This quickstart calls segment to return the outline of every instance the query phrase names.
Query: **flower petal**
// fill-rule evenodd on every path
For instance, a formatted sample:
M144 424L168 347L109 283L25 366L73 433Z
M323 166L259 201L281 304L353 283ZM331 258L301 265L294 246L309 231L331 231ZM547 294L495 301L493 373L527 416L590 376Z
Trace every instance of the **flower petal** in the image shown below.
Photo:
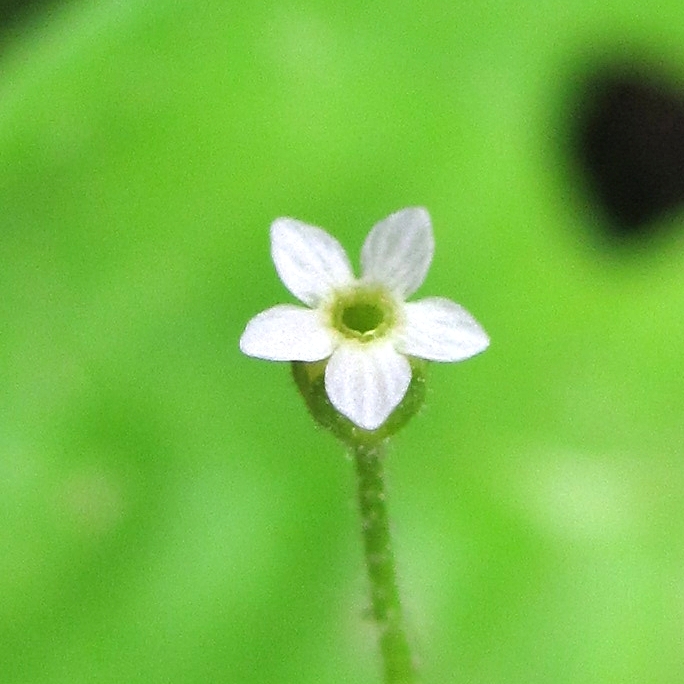
M381 426L405 396L411 380L411 368L407 359L395 351L390 343L376 344L372 343L362 344L353 343L342 345L335 350L326 367L325 376L325 387L331 403L344 415L361 428L368 430L374 430Z
M301 361L312 362L327 358L333 351L335 343L332 333L322 324L318 311L292 305L279 305L262 312L249 321L240 339L240 350L247 355L274 361Z
M432 297L404 304L403 309L406 320L404 329L400 334L396 347L402 353L430 360L451 362L463 360L483 351L489 346L489 338L483 329L477 322L464 308L448 299L437 297Z
M277 271L282 281L291 293L304 303L314 307L336 287L349 284L354 278L350 263L344 250L337 240L321 229L290 218L279 218L274 221L271 227L271 245L272 257Z
M434 248L434 239L429 214L423 207L404 209L393 214L375 225L365 240L361 254L362 274L365 279L379 282L405 298L417 290L424 280L432 259Z

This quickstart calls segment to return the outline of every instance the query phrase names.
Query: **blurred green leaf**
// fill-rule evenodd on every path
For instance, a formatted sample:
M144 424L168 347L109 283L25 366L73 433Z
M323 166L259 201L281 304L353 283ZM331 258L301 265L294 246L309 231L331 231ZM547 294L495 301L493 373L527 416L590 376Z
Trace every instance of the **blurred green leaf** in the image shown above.
M240 8L217 2L183 5L155 2L74 2L25 26L23 34L5 45L0 78L0 310L5 326L0 341L0 597L0 669L7 684L113 682L365 682L378 680L374 638L363 618L366 599L351 466L333 439L312 425L287 368L240 357L236 342L248 318L285 295L269 259L268 226L277 215L292 215L331 230L354 255L372 223L401 207L422 203L433 215L437 244L434 266L420 294L443 294L465 304L493 338L487 353L461 366L430 366L427 407L395 441L388 465L400 574L426 682L663 683L681 680L684 394L680 341L684 336L684 234L641 253L613 255L596 247L578 189L568 184L558 125L578 68L601 50L653 49L674 65L684 64L682 6L672 1L652 10L641 3L450 3L257 3Z

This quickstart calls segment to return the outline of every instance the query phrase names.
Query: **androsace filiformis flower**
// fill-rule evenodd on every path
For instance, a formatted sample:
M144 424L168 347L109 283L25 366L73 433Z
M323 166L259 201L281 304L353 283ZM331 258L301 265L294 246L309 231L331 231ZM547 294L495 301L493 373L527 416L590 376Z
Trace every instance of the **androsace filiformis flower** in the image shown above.
M413 302L405 302L423 283L433 257L434 241L429 213L423 208L407 208L394 213L374 226L365 240L361 253L361 278L355 277L347 255L337 240L321 229L291 218L279 218L271 225L271 252L276 269L284 285L305 307L285 303L267 309L250 320L240 340L240 348L247 355L274 361L327 362L325 369L325 390L332 405L356 425L367 430L374 430L381 426L403 399L411 381L410 357L445 362L461 361L485 350L490 340L483 329L465 309L447 298L429 297Z

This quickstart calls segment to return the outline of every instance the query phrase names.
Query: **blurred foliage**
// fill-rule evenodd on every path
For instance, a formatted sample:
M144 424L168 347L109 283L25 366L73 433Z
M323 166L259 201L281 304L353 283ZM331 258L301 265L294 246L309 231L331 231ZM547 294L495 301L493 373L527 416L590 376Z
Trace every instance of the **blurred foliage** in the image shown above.
M493 338L490 350L469 363L429 367L427 408L395 439L388 464L399 569L425 682L600 684L630 681L669 684L684 678L683 364L679 341L684 338L684 231L676 214L664 239L615 252L596 238L600 221L569 169L564 147L575 84L585 66L606 55L647 54L684 72L684 9L674 0L652 9L635 0L550 2L390 3L257 2L253 3L80 0L52 13L49 21L28 20L0 57L0 310L5 326L0 342L0 670L4 684L258 682L377 682L375 641L363 616L366 598L351 465L338 444L312 424L287 367L240 357L236 341L251 315L288 297L269 260L268 225L281 214L325 226L355 255L372 223L404 205L424 204L433 216L437 249L433 268L419 294L449 295L470 310Z

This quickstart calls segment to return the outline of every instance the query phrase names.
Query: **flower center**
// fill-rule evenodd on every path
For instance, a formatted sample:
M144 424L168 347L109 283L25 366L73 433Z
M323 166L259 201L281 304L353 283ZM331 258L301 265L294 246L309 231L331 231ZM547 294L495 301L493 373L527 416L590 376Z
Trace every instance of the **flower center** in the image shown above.
M351 331L360 333L362 335L376 330L382 322L384 318L384 313L381 308L373 304L361 303L346 307L342 312L342 323Z
M395 324L397 320L397 308L393 299L386 291L379 289L358 288L337 294L331 308L331 318L332 326L346 337L363 342L368 342L384 336Z

